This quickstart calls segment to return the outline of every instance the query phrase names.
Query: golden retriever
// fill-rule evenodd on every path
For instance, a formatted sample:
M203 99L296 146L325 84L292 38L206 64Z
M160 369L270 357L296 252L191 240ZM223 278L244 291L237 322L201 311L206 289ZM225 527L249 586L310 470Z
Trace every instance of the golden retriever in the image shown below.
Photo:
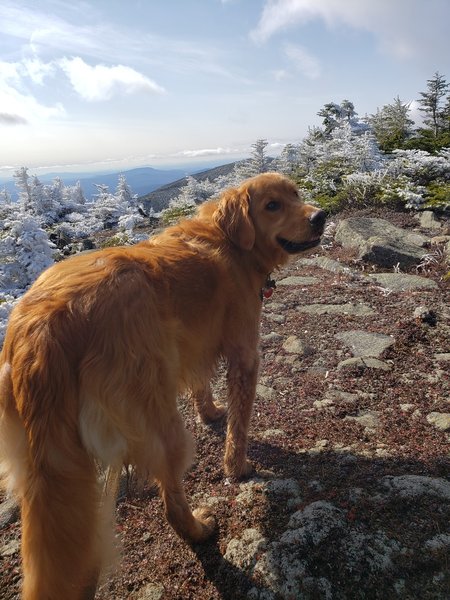
M193 444L177 409L177 395L188 387L192 392L197 410L204 421L218 419L226 409L212 398L209 382L219 358L227 360L228 416L224 465L227 476L241 478L252 470L247 457L247 436L258 371L258 342L262 297L272 270L287 261L288 256L317 245L324 228L325 213L301 201L296 188L286 177L269 172L247 180L239 188L226 190L220 198L203 204L194 216L135 246L111 248L70 258L45 270L13 310L0 359L0 431L3 471L9 487L20 498L22 523L23 597L27 600L67 600L92 598L108 544L107 529L114 530L115 481L124 463L133 464L141 474L158 482L168 520L178 534L193 543L206 539L213 531L216 522L208 509L190 511L181 480L192 459ZM112 474L106 491L102 491L97 477L99 464Z

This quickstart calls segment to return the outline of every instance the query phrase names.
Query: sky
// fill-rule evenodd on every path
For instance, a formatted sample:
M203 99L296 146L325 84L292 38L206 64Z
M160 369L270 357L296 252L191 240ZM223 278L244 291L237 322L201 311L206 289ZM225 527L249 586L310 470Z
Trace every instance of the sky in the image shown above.
M321 125L317 112L328 102L352 101L360 117L373 113L399 96L403 102L412 102L413 116L418 115L417 101L436 71L450 81L450 1L446 0L89 0L67 2L63 0L0 0L0 178L10 177L18 167L27 166L31 173L124 170L145 165L158 168L210 161L226 163L248 155L255 140L262 138L269 140L268 154L276 155L286 143L300 143L311 126Z

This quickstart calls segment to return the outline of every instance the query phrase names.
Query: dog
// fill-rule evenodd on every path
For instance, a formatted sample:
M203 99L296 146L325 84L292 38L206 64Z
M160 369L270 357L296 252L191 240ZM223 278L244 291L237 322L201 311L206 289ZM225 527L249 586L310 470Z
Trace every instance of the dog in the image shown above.
M107 532L113 530L117 480L123 464L133 464L138 472L158 483L167 519L179 536L191 542L201 542L213 533L216 521L208 508L190 509L183 490L182 477L192 460L193 444L177 409L177 395L190 389L200 418L207 423L223 417L226 407L213 398L209 382L219 359L227 360L227 424L224 461L225 475L238 479L247 476L253 468L247 457L247 437L259 366L258 344L262 297L271 284L269 274L293 255L318 245L324 226L326 213L301 201L296 187L286 176L265 172L199 207L197 214L134 246L110 248L78 255L58 263L42 273L12 311L0 360L0 432L3 472L9 487L20 499L22 524L23 598L27 600L75 600L93 598L107 547L112 543ZM111 473L103 492L98 479L98 465Z

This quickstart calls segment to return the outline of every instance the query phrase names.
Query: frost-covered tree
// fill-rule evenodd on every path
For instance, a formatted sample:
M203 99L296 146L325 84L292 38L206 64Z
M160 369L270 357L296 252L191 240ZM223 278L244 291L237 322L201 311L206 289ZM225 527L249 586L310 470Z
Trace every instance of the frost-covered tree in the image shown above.
M370 115L367 119L369 124L372 128L381 149L388 152L398 148L402 148L407 139L411 138L414 132L414 122L410 117L410 103L402 102L398 96L392 104L385 105L374 114Z
M90 216L98 221L97 229L110 229L117 225L120 217L124 212L123 207L121 203L114 194L110 193L108 185L102 184L95 184L97 192L94 196L93 202L90 206Z
M126 206L136 206L137 196L132 194L131 188L128 184L124 175L120 174L118 178L118 184L116 189L115 196L120 203Z
M86 199L80 183L79 181L73 186L64 186L62 193L62 204L64 208L64 214L67 215L74 212L83 213L87 211L86 204Z
M325 104L324 107L316 114L323 118L323 133L327 138L337 128L341 127L343 124L347 123L354 127L359 124L353 103L348 100L343 100L341 104L339 104L332 102Z
M15 184L19 191L19 202L22 206L24 211L31 211L32 201L30 182L29 181L30 177L28 173L28 169L26 167L22 167L14 172L13 176L15 180Z
M189 217L194 213L198 204L205 201L214 194L217 187L208 180L200 181L191 176L187 176L186 183L181 189L177 197L170 201L169 207L162 212L161 217L164 224L174 223L183 217Z
M275 166L278 171L283 174L289 176L293 175L297 170L300 158L299 155L299 146L294 144L286 144L277 160L276 161Z
M251 145L252 150L249 159L242 162L237 168L238 174L243 178L252 177L265 172L269 171L270 165L270 160L266 153L266 149L268 145L268 141L265 139L258 139L255 143Z
M11 196L6 188L0 190L0 223L4 219L10 214L13 207L12 204Z
M4 229L0 238L0 284L3 289L12 290L16 288L24 289L32 283L41 272L53 263L53 247L46 233L39 225L36 219L22 212L10 221L4 224Z

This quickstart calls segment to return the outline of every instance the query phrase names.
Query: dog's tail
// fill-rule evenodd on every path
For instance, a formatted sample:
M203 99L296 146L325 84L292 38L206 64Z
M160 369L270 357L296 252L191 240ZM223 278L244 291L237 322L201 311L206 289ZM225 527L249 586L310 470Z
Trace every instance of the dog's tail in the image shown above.
M0 367L0 472L10 491L16 494L21 503L22 530L23 586L23 600L76 600L93 597L100 564L100 497L95 463L82 446L78 433L76 383L72 382L67 358L61 353L56 354L48 347L42 352L42 345L21 359L20 349L12 370L7 361Z

